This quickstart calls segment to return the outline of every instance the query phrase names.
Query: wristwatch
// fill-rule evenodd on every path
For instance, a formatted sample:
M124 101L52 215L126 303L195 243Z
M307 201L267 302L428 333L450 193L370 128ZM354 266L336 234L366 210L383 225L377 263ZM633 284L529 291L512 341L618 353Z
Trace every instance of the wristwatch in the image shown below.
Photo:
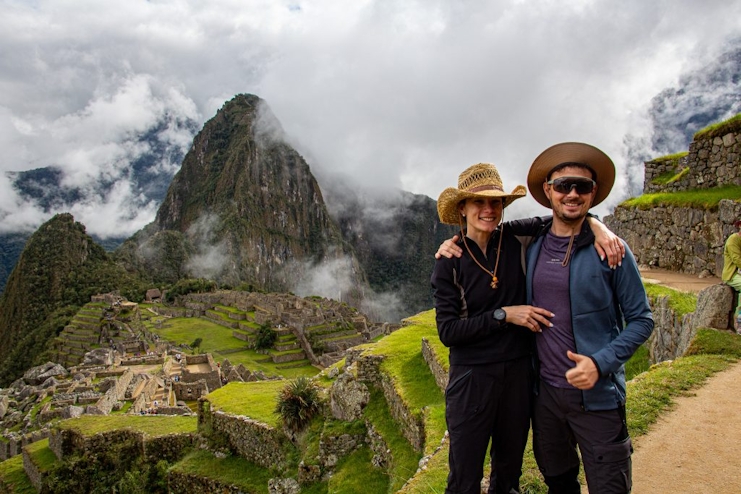
M506 320L506 312L501 308L497 308L493 313L493 318L497 321L503 324Z

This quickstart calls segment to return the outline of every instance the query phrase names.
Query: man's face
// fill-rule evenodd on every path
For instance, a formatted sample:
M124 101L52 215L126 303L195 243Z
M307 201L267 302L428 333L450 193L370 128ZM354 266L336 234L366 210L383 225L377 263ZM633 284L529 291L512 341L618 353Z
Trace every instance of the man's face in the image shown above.
M597 188L596 183L590 192L586 193L580 193L577 189L581 186L574 186L570 178L575 178L573 182L584 181L584 179L593 180L590 171L579 167L567 167L554 172L551 176L549 182L553 182L559 179L564 179L559 182L565 182L567 187L571 185L567 192L563 189L563 184L544 183L543 185L545 194L549 198L552 208L554 217L560 219L563 223L572 224L582 221L586 216L590 208L596 194Z

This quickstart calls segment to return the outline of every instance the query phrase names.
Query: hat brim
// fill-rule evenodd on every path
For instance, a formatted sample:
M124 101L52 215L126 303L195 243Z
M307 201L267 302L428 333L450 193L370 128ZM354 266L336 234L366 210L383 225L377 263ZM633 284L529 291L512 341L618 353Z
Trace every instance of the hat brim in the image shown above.
M591 167L596 173L597 191L591 206L593 207L601 203L609 194L614 184L615 178L615 167L613 162L604 152L589 144L574 142L565 142L550 147L541 153L534 161L528 174L527 182L529 191L535 200L547 208L551 208L550 202L543 189L543 185L552 169L561 164L569 162L582 163Z
M508 193L501 191L491 190L481 191L476 193L468 192L455 188L446 188L440 195L437 202L437 207L440 220L443 224L459 225L459 215L458 204L463 200L476 197L491 198L501 198L506 201L505 208L515 200L525 196L527 193L524 185L518 185L512 192Z

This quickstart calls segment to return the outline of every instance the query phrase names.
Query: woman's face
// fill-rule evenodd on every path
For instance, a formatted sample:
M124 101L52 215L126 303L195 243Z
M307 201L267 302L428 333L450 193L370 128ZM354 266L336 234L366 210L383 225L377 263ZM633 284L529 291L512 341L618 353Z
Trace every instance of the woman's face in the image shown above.
M469 198L460 206L460 210L464 217L469 235L472 233L482 233L491 234L497 227L501 221L502 217L503 205L501 198Z

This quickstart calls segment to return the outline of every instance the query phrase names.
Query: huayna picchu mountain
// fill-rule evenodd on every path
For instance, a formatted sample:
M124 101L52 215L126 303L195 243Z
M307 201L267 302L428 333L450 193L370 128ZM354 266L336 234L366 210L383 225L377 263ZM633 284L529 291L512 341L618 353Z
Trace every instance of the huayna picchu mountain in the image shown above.
M328 212L319 186L303 158L285 142L282 129L264 101L253 95L238 95L224 105L195 138L159 209L155 221L123 243L117 252L118 258L130 268L135 269L157 283L170 283L185 277L209 278L227 286L248 285L270 291L320 290L317 294L338 296L356 305L367 284L363 270ZM312 273L325 268L340 270L346 283L330 279L320 288L312 284Z
M7 385L29 368L51 345L55 336L61 331L80 307L89 301L92 295L116 290L125 296L134 298L145 289L135 276L131 276L120 266L87 234L83 225L75 221L71 214L57 214L32 234L25 246L0 298L0 386Z

